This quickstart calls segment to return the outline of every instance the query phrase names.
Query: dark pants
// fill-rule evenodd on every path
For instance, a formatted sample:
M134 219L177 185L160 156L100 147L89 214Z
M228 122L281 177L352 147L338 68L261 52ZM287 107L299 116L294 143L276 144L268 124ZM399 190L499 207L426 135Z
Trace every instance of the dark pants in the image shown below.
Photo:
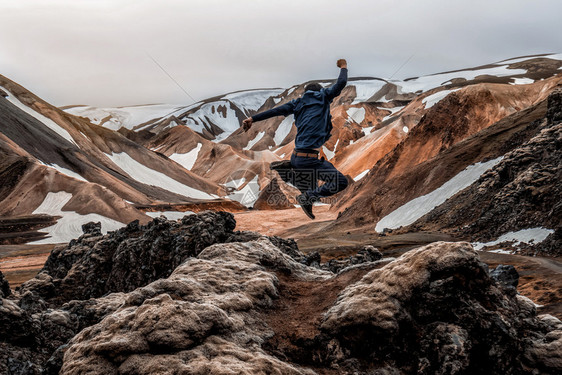
M308 197L315 201L321 198L333 195L345 189L348 184L346 177L340 172L329 162L322 158L321 159L301 156L295 156L294 153L291 157L291 162L294 174L292 183L303 193L307 193ZM324 185L318 186L318 180L324 181Z

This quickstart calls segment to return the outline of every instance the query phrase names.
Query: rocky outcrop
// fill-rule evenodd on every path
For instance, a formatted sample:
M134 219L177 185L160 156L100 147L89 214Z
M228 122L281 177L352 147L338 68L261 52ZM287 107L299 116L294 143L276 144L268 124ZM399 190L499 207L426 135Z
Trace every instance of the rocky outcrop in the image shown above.
M271 307L273 299L279 298L277 271L289 274L296 278L313 279L320 281L330 277L329 273L309 268L296 262L284 254L266 238L251 242L215 245L207 248L196 258L191 258L175 270L171 276L129 293L124 304L114 313L98 324L84 330L72 340L65 355L61 374L77 374L87 372L110 374L150 374L165 370L171 373L188 372L194 374L225 373L234 369L240 373L312 374L312 371L296 367L267 354L259 345L272 333L261 321L256 321L255 316L258 309Z
M173 373L208 374L222 373L335 374L375 373L462 374L480 373L495 374L554 374L562 371L562 322L550 316L537 316L534 303L516 293L517 274L511 267L499 267L491 273L468 243L434 243L408 252L396 259L379 260L381 253L369 246L357 255L332 266L338 274L328 271L329 265L321 264L318 254L302 255L294 241L233 230L235 224L231 214L206 212L174 222L157 219L145 227L133 223L123 230L100 236L96 225L85 226L87 233L67 247L56 250L42 272L11 295L0 299L0 374L140 374ZM173 272L159 266L156 257L165 257ZM98 278L87 277L86 272L98 272Z
M231 213L209 211L196 215L187 216L179 221L168 221L163 218L158 218L143 226L134 221L121 230L101 235L99 223L89 223L83 226L84 235L67 245L55 248L40 273L17 289L16 293L11 295L8 284L0 273L0 288L2 296L0 307L0 346L4 349L0 358L0 373L58 373L68 340L85 328L93 325L122 306L128 292L170 275L174 269L188 258L194 257L211 244L221 242L253 241L262 237L259 233L234 231L235 222ZM294 257L299 262L306 263L308 258L299 251L294 240L270 237L270 241L283 253Z
M3 298L8 296L11 294L11 290L9 284L9 283L4 277L3 273L0 270L0 298Z
M480 177L478 181L437 208L414 224L413 228L417 230L454 230L460 235L475 241L486 242L494 240L507 232L530 228L543 227L555 230L544 242L526 250L532 253L539 253L558 256L562 254L561 222L562 216L562 203L560 199L562 192L562 90L557 90L548 97L548 106L546 117L537 120L534 124L539 124L539 132L527 142L506 154L501 162Z
M37 294L46 300L58 304L72 300L84 300L98 297L111 292L128 292L156 280L169 276L175 268L189 257L195 256L206 247L215 243L224 242L234 234L235 222L231 213L209 211L203 214L186 216L181 221L168 221L164 218L157 218L142 227L136 220L118 231L102 236L98 226L91 224L84 225L85 234L65 246L61 246L54 249L47 260L44 267L36 278L22 285L22 292L30 291Z
M435 243L407 253L383 268L371 271L359 282L346 288L325 315L321 329L336 339L339 346L334 352L334 359L342 352L358 360L363 371L372 371L374 363L394 369L395 373L439 374L506 373L533 373L533 369L545 373L555 373L562 363L558 362L562 357L552 351L538 363L531 354L547 345L551 351L562 344L562 332L557 328L552 331L543 321L551 318L536 318L534 305L527 299L505 291L502 285L491 280L486 266L479 259L476 253L468 243Z
M382 253L377 249L371 245L367 245L357 252L357 254L347 257L343 259L332 259L324 264L322 264L322 268L328 270L332 272L337 273L347 268L367 263L375 262L381 260L383 257ZM320 257L318 254L318 258Z

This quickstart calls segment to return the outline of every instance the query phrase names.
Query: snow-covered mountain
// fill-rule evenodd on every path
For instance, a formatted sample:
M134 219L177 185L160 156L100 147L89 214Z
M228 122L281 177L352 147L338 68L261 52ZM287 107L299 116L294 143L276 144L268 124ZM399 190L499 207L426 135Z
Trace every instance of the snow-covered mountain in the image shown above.
M257 111L269 97L279 95L284 89L262 89L237 92L209 99L189 105L178 105L160 104L113 108L100 108L88 106L71 106L63 108L66 112L89 119L93 124L100 125L113 130L124 128L136 131L148 130L153 132L176 126L181 124L189 127L203 136L218 142L227 137L239 128L239 122Z
M103 222L105 231L118 228L135 219L145 222L151 218L137 209L136 205L147 205L177 203L191 204L206 201L220 202L225 193L222 187L187 170L177 163L130 140L119 133L99 126L64 112L50 105L23 88L0 75L0 155L0 173L2 181L0 213L1 217L16 217L33 214L61 217L57 224L46 229L52 236L47 241L65 242L81 234L80 225L95 219Z
M0 190L1 216L13 216L45 213L60 216L69 211L83 215L98 214L122 224L136 218L147 219L143 211L157 206L172 210L179 205L210 201L224 208L239 209L238 202L261 209L289 207L294 203L295 189L281 181L269 168L270 162L290 158L296 132L292 117L279 117L256 123L248 133L240 129L241 120L253 114L287 102L303 94L305 83L285 89L257 89L225 94L189 105L173 105L163 104L116 108L99 108L84 106L65 107L63 111L51 106L2 76L0 84L4 91L1 143L4 158L2 173L8 183ZM323 147L322 154L354 182L333 207L343 212L338 222L342 225L357 225L381 219L402 205L434 191L463 170L476 171L491 158L492 152L442 161L452 167L413 188L403 189L398 181L408 180L411 172L444 155L446 151L487 129L502 120L539 104L559 85L562 62L562 54L547 54L512 59L473 68L401 80L388 80L368 77L350 78L347 86L332 105L334 135ZM268 204L271 194L283 196L282 204ZM318 81L326 87L334 81Z

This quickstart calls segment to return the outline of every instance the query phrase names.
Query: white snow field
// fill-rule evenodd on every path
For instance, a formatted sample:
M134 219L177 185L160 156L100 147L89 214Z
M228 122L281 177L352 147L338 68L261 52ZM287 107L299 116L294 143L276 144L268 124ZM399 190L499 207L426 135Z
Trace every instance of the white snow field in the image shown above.
M132 178L142 183L149 185L158 187L187 197L199 199L215 199L217 196L209 194L197 189L185 185L162 173L152 169L137 161L127 154L128 153L120 153L106 154L113 162L115 164L124 171Z
M88 182L87 180L77 173L69 169L60 166L56 164L47 164L40 161L41 164L47 167L54 169L63 174L76 179L86 182Z
M370 169L366 169L368 170L365 170L359 174L355 177L353 179L354 181L358 181L362 179L364 177L369 173Z
M153 218L158 218L156 217L164 216L169 220L177 220L181 219L185 216L194 214L194 212L190 211L181 212L179 211L158 211L154 212L145 212L145 214Z
M262 139L265 134L265 131L261 131L263 132L259 132L253 139L248 142L247 146L242 149L244 150L249 150L258 142Z
M336 148L334 146L334 151L330 151L326 146L322 146L322 149L324 153L326 156L326 160L331 160L335 155Z
M182 118L188 127L197 132L201 133L206 127L211 128L211 123L212 123L224 131L220 134L213 140L217 142L225 139L226 138L240 127L240 121L236 115L236 113L229 101L220 100L204 104L194 112Z
M8 94L7 100L14 105L38 120L53 131L63 138L75 145L76 144L70 133L55 122L24 104L17 99L10 91L1 86L0 85L0 89L1 89Z
M152 120L169 117L173 115L178 115L201 103L196 103L188 106L176 104L163 104L143 105L126 107L108 108L99 108L90 106L80 107L82 106L65 109L65 112L78 116L88 118L90 122L97 125L101 125L112 130L118 130L123 127L128 129L132 129L137 126ZM108 116L110 118L102 123Z
M514 75L525 74L527 71L523 69L508 69L508 65L475 70L470 70L424 76L405 81L393 81L399 88L398 92L404 93L421 91L424 92L437 87L450 83L451 80L455 78L463 78L467 80L472 80L476 77L482 75L489 75L499 77L510 76Z
M522 243L529 244L537 244L545 240L550 234L554 233L554 230L541 227L537 227L535 228L531 228L520 230L516 232L509 232L504 234L494 241L483 243L477 242L472 244L475 249L479 250L485 247L492 246L500 244L504 242L516 242L512 245L517 246Z
M254 90L231 93L221 98L224 100L228 100L235 104L239 108L244 112L246 116L250 115L250 111L257 111L265 102L269 97L276 96L282 93L286 89L263 89L259 90Z
M388 110L392 112L388 115L384 117L382 121L385 121L393 116L398 112L402 110L406 106L399 106L391 108L386 108L378 107L379 109Z
M381 89L387 82L380 80L374 79L372 80L368 80L348 81L347 86L355 86L356 92L356 96L354 100L351 104L352 105L367 101L369 99ZM382 97L379 101L385 101Z
M67 192L62 191L57 193L51 192L48 193L41 205L34 210L32 214L47 214L53 216L62 216L55 225L39 230L43 233L48 233L50 237L41 240L30 242L30 244L42 244L65 243L71 240L79 237L83 234L81 226L89 222L101 222L103 234L118 229L126 225L125 224L98 214L93 214L82 215L72 211L63 211L62 208L72 199L72 194Z
M511 84L517 85L521 85L534 83L534 80L529 78L513 78L514 82Z
M227 196L227 198L238 202L248 207L252 207L256 201L259 195L259 191L258 174L253 179L249 181L246 185L239 190L234 191L232 194ZM245 179L229 181L225 186L234 187L238 189L244 183Z
M275 135L273 140L278 147L284 139L285 139L292 129L293 124L294 120L294 115L290 115L286 117L285 117L276 130Z
M191 170L197 160L200 151L202 147L202 143L198 143L193 149L186 153L175 153L169 156L169 158L175 161L181 165L186 169Z
M362 107L357 108L355 107L350 107L346 112L349 118L355 122L355 123L360 124L365 118L366 110Z
M452 90L443 90L428 96L423 99L422 101L425 105L425 109L429 109L430 108L453 92L457 91L460 89L456 89Z
M413 199L381 219L376 225L375 230L381 233L385 228L394 229L411 224L460 191L471 185L485 172L501 161L502 157L485 162L471 165L438 188L426 195Z

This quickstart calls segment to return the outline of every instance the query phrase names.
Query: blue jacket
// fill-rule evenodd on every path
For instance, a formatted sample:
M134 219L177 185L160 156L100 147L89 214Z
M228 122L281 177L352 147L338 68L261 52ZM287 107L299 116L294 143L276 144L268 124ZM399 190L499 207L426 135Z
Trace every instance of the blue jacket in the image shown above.
M337 82L333 86L316 91L306 91L301 98L296 99L273 109L252 116L253 121L261 121L273 117L282 115L286 117L291 114L295 114L295 124L297 128L297 135L295 141L295 149L315 149L320 147L330 138L332 127L330 111L330 102L341 93L347 82L347 69L343 68L340 72Z

